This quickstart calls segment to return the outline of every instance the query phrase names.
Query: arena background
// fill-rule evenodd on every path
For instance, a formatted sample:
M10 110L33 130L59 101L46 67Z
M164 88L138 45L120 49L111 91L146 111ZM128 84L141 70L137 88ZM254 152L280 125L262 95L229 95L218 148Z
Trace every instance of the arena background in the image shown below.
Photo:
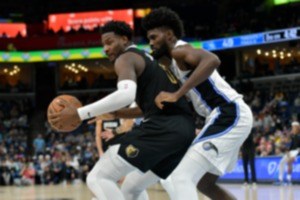
M41 185L39 158L58 165L62 171L51 177L43 184L55 184L84 182L87 173L98 158L94 138L94 126L83 123L76 131L66 134L61 134L51 130L46 120L46 110L50 101L59 94L71 94L76 96L85 104L100 98L115 90L116 76L111 65L105 57L100 41L99 27L106 21L113 19L124 20L134 28L134 41L143 49L150 51L145 34L141 27L141 18L155 8L162 6L170 7L180 15L185 25L185 39L195 47L207 49L218 55L222 61L219 72L236 90L244 95L244 99L252 109L255 120L253 128L256 151L256 167L258 183L274 183L278 176L278 162L290 144L289 135L292 121L300 120L300 4L295 0L250 0L246 1L232 0L225 1L209 0L158 1L148 0L141 1L77 0L47 0L43 1L33 0L15 0L13 1L1 1L0 8L0 126L0 188L9 185L19 185L20 171L25 163L29 163L35 172L35 185ZM244 176L241 160L239 160L233 172L225 175L220 181L227 183L242 183ZM300 183L300 159L293 164L293 183ZM48 171L54 170L49 166Z

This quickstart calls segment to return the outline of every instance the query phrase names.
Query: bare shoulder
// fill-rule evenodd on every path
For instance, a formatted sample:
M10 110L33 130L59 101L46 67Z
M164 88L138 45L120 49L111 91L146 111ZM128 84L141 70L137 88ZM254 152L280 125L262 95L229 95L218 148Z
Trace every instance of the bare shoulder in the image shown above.
M184 44L186 45L181 45L174 48L171 53L172 57L176 59L182 59L186 57L186 55L190 53L190 52L196 50L189 44Z
M136 53L132 52L126 52L122 54L117 58L116 62L128 63L132 63L130 64L135 63L133 62L140 58L142 58L141 56Z
M136 53L132 52L125 52L117 58L114 65L117 73L119 75L118 71L119 72L122 71L128 74L129 73L137 73L138 77L140 75L143 70L145 66L145 62L142 56Z

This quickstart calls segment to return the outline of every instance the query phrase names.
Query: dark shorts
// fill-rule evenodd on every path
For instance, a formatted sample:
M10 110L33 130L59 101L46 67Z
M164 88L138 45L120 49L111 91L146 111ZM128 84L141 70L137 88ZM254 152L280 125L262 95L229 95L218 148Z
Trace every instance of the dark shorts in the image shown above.
M139 169L143 172L150 170L160 177L165 178L175 169L191 144L195 136L195 126L194 121L191 117L182 115L173 115L171 116L153 116L147 121L136 127L125 135L120 142L121 144L118 154L128 162Z

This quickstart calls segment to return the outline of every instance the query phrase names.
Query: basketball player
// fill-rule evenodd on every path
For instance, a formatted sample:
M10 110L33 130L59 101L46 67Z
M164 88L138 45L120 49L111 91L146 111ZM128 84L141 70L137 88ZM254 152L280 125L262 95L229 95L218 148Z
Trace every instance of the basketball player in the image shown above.
M168 57L166 64L169 65L176 76L182 83L180 89L175 92L161 92L156 98L157 105L163 110L165 103L176 102L185 94L192 101L195 111L200 115L206 117L205 125L194 141L183 159L171 175L175 187L178 200L194 200L198 199L196 187L197 183L199 190L212 199L235 199L232 195L224 190L216 184L217 179L226 172L233 169L237 161L239 149L243 142L249 134L252 126L252 114L250 108L246 105L241 96L224 81L216 70L220 63L217 56L203 49L196 49L180 39L183 35L183 26L182 22L177 14L168 8L160 8L154 10L142 20L143 26L146 30L154 56L158 59Z
M88 122L89 124L96 123L95 139L97 148L99 155L100 160L104 153L110 145L116 144L122 135L123 134L131 129L134 122L135 121L131 119L127 119L119 120L120 119L112 120L106 120L99 119L95 120L91 120ZM97 168L100 165L95 165L91 171L89 173L87 177L87 182L91 183L92 185L96 185L97 183L97 179L96 179L98 171L101 169ZM96 198L91 199L96 200Z
M137 170L146 174L151 174L153 178L141 183L146 187L151 184L156 182L161 178L166 178L175 168L185 153L194 138L194 123L189 105L185 98L180 98L176 103L167 103L163 109L159 109L155 104L154 100L160 91L164 91L175 92L179 87L177 80L169 71L158 64L150 55L143 51L136 48L131 41L132 31L126 23L118 21L112 21L105 24L102 29L102 42L104 50L109 59L114 65L115 70L118 76L117 90L109 95L98 101L77 109L63 102L60 103L63 108L60 112L49 115L52 124L62 120L67 123L77 120L85 120L106 113L115 111L128 105L135 101L144 114L144 119L141 125L135 127L123 137L119 145L110 146L96 165L100 169L97 174L97 185L88 181L87 183L98 200L124 200L124 197L117 185L117 181L132 171ZM140 116L131 116L132 119ZM125 118L125 116L117 116L120 118Z
M293 163L295 160L300 151L300 126L299 122L295 121L290 125L292 125L291 136L291 144L288 152L284 155L279 164L279 175L278 179L282 185L283 181L284 170L286 163L288 163L288 169L287 180L290 185L292 182L292 175Z

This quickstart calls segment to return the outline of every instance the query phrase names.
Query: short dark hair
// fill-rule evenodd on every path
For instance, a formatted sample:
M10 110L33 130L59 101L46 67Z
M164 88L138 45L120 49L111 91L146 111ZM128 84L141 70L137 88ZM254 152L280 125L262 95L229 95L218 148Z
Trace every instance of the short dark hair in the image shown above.
M146 31L157 28L164 27L170 28L174 33L177 38L179 39L183 37L184 33L183 23L177 13L170 9L165 7L159 7L161 8L154 9L152 12L142 19L142 25L143 27Z
M126 36L130 41L132 39L133 31L128 24L122 21L108 21L101 29L101 33L103 34L109 32L113 32L118 35L122 36Z

